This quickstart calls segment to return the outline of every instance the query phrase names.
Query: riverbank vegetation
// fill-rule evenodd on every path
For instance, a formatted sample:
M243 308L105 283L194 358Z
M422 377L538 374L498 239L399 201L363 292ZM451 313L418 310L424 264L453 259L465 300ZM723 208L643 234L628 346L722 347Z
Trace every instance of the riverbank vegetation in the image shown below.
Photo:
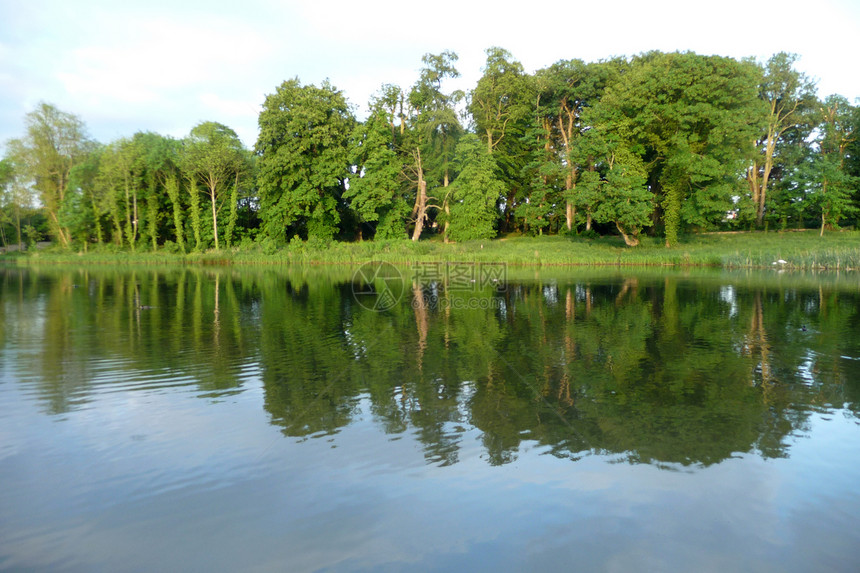
M267 250L261 245L198 252L182 253L175 249L141 250L133 253L110 245L91 248L86 253L69 251L56 246L23 254L10 254L2 257L22 264L56 263L137 264L218 264L257 265L308 264L353 265L374 261L403 265L430 263L501 263L512 267L595 266L647 266L797 269L860 270L860 231L827 232L822 238L816 229L798 232L711 233L681 236L676 248L666 249L661 237L643 237L640 245L632 250L618 236L589 238L567 235L538 237L509 236L493 240L475 240L446 244L439 238L416 242L406 239L381 239L357 242L331 242L317 245L307 241L294 241L283 248Z
M41 253L38 257L103 259L120 258L250 262L323 262L455 260L553 264L689 264L763 267L781 259L799 267L857 268L856 235L829 233L818 243L807 233L702 234L712 231L816 229L818 235L853 223L860 191L860 143L855 136L860 112L842 96L816 97L814 84L792 68L796 56L779 52L765 63L689 53L648 53L596 62L566 59L531 73L502 48L489 48L482 77L468 93L446 90L447 81L458 76L455 53L427 54L413 86L382 85L361 121L344 94L328 83L304 86L298 78L285 81L266 97L259 118L259 137L253 150L247 149L230 127L211 121L199 123L182 140L154 133L139 133L104 144L91 140L81 119L44 102L25 117L26 134L8 142L0 170L0 246L31 244L47 237L66 253Z

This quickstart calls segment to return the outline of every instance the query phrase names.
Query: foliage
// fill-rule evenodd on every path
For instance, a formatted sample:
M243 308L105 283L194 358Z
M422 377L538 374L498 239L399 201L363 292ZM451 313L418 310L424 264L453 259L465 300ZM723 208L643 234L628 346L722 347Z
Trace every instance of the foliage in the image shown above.
M595 107L594 121L604 124L607 138L619 140L640 156L648 167L648 181L662 206L667 245L676 245L683 225L711 226L720 222L733 204L732 198L739 186L739 178L754 151L751 145L762 119L761 106L757 98L758 69L750 63L717 56L701 56L690 53L649 53L638 57L616 83L609 86L604 96Z
M341 200L349 174L349 140L355 120L343 94L325 81L320 88L312 85L302 86L297 78L280 84L275 93L267 96L259 120L260 132L256 147L259 169L258 183L264 227L267 234L278 241L284 241L290 229L304 228L307 235L330 239L336 234L342 207Z
M36 109L25 116L26 134L22 139L11 140L7 145L11 157L19 172L37 192L39 200L47 215L52 233L62 245L68 247L72 242L71 232L60 220L60 211L66 198L72 169L89 153L93 146L83 122L77 116L61 111L49 104L41 102Z
M749 192L743 195L740 205L742 216L748 219L754 218L757 225L761 227L767 206L775 207L779 205L779 194L786 193L790 175L803 159L803 150L808 144L807 140L814 127L814 112L817 102L814 85L806 76L792 68L798 56L781 51L769 59L762 68L759 89L759 98L762 103L765 119L756 141L757 153L746 174ZM776 202L772 201L769 192L772 186L777 195ZM782 217L787 216L776 207L773 214Z
M503 191L504 186L498 176L498 171L493 157L490 152L475 135L467 134L460 140L455 155L459 173L452 185L453 189L450 235L453 240L488 239L496 235L495 223L498 216L496 201Z
M860 185L860 178L852 175L846 169L849 145L853 142L856 136L855 132L860 122L860 110L849 104L847 100L839 96L829 96L822 105L823 125L817 142L818 152L813 154L806 168L801 170L801 178L807 181L807 193L811 196L813 205L820 214L822 235L826 226L837 228L841 218L857 212L857 207L852 199L852 194Z
M343 193L343 197L363 222L376 223L376 235L380 238L389 238L405 235L405 218L408 213L408 206L401 192L401 160L395 149L391 128L394 123L394 118L378 98L372 105L371 115L365 122L357 124L352 136L350 151L350 162L355 165L354 173L349 179L349 188Z
M484 238L502 234L597 236L620 234L628 246L663 236L665 245L682 246L688 233L775 225L781 230L815 225L821 233L853 222L860 197L860 143L856 134L860 113L844 98L834 95L819 103L813 82L794 69L797 56L780 52L764 63L690 53L648 53L603 61L562 60L530 74L506 49L488 48L481 78L468 93L447 88L449 80L459 77L455 52L425 53L415 82L407 89L386 83L370 102L367 117L358 122L343 93L326 82L319 87L288 79L267 97L259 118L260 135L251 155L230 127L211 121L200 122L183 141L145 131L101 145L89 139L81 119L43 103L25 117L26 135L9 142L0 170L0 243L23 242L23 227L28 224L64 247L136 249L142 241L153 251L168 243L181 252L260 244L273 254L296 235L302 243L290 256L309 257L317 248L336 249L333 239L417 240Z
M218 218L219 203L223 202L226 189L238 186L239 178L246 169L248 161L243 145L234 131L228 127L216 122L202 122L192 129L184 144L182 159L182 169L189 180L195 179L204 186L210 200L215 250L219 249ZM230 206L229 211L234 211L236 206ZM231 202L232 196L226 200Z

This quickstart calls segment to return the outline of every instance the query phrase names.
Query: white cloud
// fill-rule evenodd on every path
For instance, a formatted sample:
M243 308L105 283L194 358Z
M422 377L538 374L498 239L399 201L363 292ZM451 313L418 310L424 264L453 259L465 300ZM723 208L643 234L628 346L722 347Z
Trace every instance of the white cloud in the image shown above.
M424 52L457 51L462 78L449 86L469 90L480 76L485 48L496 45L507 48L530 72L564 58L592 60L656 49L763 58L782 50L800 53L799 69L819 78L822 95L837 91L852 100L860 94L860 77L846 72L845 63L860 25L860 7L845 0L820 0L815 10L840 23L840 33L829 33L824 26L795 31L810 7L798 0L789 0L776 11L769 5L729 0L718 6L676 1L575 5L559 0L550 0L509 10L495 2L443 0L422 8L393 0L368 1L359 6L348 0L276 4L255 0L247 0L239 6L231 3L152 0L153 4L119 4L105 0L83 0L74 3L0 4L0 19L9 25L0 28L0 140L18 135L22 118L12 118L42 99L81 116L99 140L143 128L181 136L200 120L217 120L234 128L248 145L254 144L258 106L283 80L298 76L303 83L319 83L328 77L361 110L382 83L395 83L407 88L416 80Z

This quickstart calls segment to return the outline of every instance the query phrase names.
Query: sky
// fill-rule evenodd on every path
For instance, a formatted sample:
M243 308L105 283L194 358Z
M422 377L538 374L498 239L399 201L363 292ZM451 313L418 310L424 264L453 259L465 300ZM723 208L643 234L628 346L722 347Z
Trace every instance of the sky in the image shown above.
M589 4L554 0L510 3L463 0L435 0L431 3L410 3L399 0L234 1L0 0L0 144L24 134L24 116L42 100L83 119L91 136L104 143L145 130L182 138L200 121L217 121L234 129L249 148L257 138L257 118L263 102L283 81L297 77L304 85L328 80L345 94L361 118L371 95L385 82L409 88L417 79L423 54L451 50L458 54L461 77L448 84L445 89L471 89L480 77L487 47L503 46L531 72L567 58L591 61L654 50L683 51L764 60L782 50L800 55L796 68L817 80L820 96L838 93L853 102L860 96L860 77L854 64L860 42L860 2L849 0L754 2L747 0L708 2L664 0L624 0Z

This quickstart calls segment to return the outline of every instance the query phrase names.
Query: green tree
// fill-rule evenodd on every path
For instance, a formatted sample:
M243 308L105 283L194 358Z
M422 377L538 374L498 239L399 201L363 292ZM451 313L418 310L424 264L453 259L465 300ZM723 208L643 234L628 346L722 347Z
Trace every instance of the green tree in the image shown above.
M634 58L628 71L608 87L604 96L594 110L591 124L605 124L605 139L618 141L641 157L648 168L648 184L660 202L667 247L676 244L683 224L706 226L719 223L733 204L733 197L739 193L741 176L754 151L752 144L762 119L761 104L757 97L759 76L757 67L750 63L717 56L701 56L691 53L664 53L653 52Z
M139 227L142 205L141 197L144 192L144 174L145 164L140 142L126 138L122 138L107 145L100 156L96 185L99 189L97 193L106 206L104 211L108 212L113 223L115 241L121 246L125 241L134 252L139 235Z
M349 179L349 187L342 196L350 201L350 205L362 222L375 223L375 236L379 238L399 238L404 236L405 219L409 212L409 208L402 194L401 173L404 165L395 148L394 112L385 107L384 93L372 101L370 115L366 121L356 125L351 142L350 161L355 166L353 175Z
M32 211L34 196L33 190L25 174L17 167L12 158L7 157L0 160L0 229L0 239L5 247L12 241L12 237L6 233L7 226L15 233L14 240L20 250L24 247L22 222L25 218L25 212Z
M354 117L342 93L325 81L320 88L313 85L302 86L297 78L280 84L275 93L267 96L259 120L260 133L256 146L258 161L258 183L264 227L268 236L280 242L284 242L288 227L305 227L308 236L328 240L334 237L341 219L342 197L349 174L349 139L353 129Z
M97 184L102 148L99 144L92 151L73 168L70 174L69 188L60 210L60 223L69 229L71 236L80 241L85 249L87 244L94 238L99 245L103 242L103 231L101 218L103 214L96 203Z
M23 138L11 140L8 144L8 148L23 177L30 181L47 216L52 234L66 247L72 243L69 229L60 222L60 211L68 191L72 168L87 156L93 144L88 135L84 124L77 116L59 110L52 105L42 102L36 109L25 116L26 134Z
M140 146L144 171L143 178L143 189L145 197L144 226L154 251L157 247L160 237L164 237L168 230L169 225L162 213L170 207L172 203L167 187L167 180L180 172L182 142L170 137L151 132L137 132L132 139Z
M447 79L460 77L455 65L458 55L450 51L445 51L439 54L425 54L422 58L423 66L418 80L411 90L408 98L412 113L409 136L403 140L413 158L412 171L416 178L416 198L413 209L416 225L413 232L413 241L418 239L431 206L441 209L447 216L450 212L451 193L448 188L451 177L451 165L457 141L462 132L455 105L466 97L462 92L445 93L442 88L442 82ZM443 233L444 241L448 240L448 216L445 220ZM430 205L431 196L438 199L437 193L441 195L441 204Z
M517 198L528 185L528 177L525 168L529 160L523 141L528 129L536 89L531 77L525 73L522 64L514 59L510 53L500 47L492 47L486 50L487 57L482 76L471 93L468 108L473 120L476 131L484 140L488 150L493 155L505 188L499 200L504 209L505 227L511 226L516 210Z
M457 146L455 159L459 169L459 174L452 184L453 192L450 233L452 239L458 241L474 239L491 238L496 234L495 226L498 216L496 202L505 187L498 175L498 170L492 155L476 135L468 134L463 136Z
M185 253L185 242L181 195L181 183L177 174L169 174L165 182L165 190L171 203L174 228L175 230L176 242L180 249Z
M218 223L218 203L230 185L236 186L240 174L245 170L247 163L243 145L234 131L228 127L216 122L202 122L193 128L186 139L183 151L182 164L186 177L190 180L194 179L202 185L210 200L215 250L219 250Z
M790 166L781 163L791 155L780 153L782 147L789 147L792 140L802 142L810 132L812 127L809 111L813 109L816 101L814 84L804 75L792 69L798 55L781 52L771 57L763 67L763 74L759 88L759 97L765 107L766 120L762 130L754 136L758 154L747 171L747 180L752 208L757 225L762 226L770 186L775 167L787 172Z
M855 130L858 122L858 109L850 104L844 97L831 95L822 103L820 111L823 120L820 128L817 153L813 154L810 164L806 171L809 187L807 191L820 214L820 234L823 235L826 226L837 227L840 219L844 216L856 212L857 208L852 199L852 195L860 184L860 179L850 174L846 169L849 147L856 138Z
M187 190L189 201L190 222L195 243L194 251L199 251L202 243L202 224L201 217L200 194L196 178L192 178L188 183Z
M638 156L623 149L616 149L607 157L605 177L600 186L600 201L595 203L595 219L599 222L610 222L614 224L628 246L638 246L641 229L650 224L650 217L654 208L653 195L647 188L647 176L645 167Z
M563 200L566 226L569 232L574 227L577 207L585 212L586 230L591 229L591 222L597 198L588 185L577 187L577 179L582 171L593 171L595 159L589 152L584 152L580 144L582 135L591 127L583 123L583 112L600 100L607 85L618 77L626 63L621 60L585 64L580 60L560 61L537 74L539 88L537 116L544 126L547 151L551 150L560 178L563 182Z

